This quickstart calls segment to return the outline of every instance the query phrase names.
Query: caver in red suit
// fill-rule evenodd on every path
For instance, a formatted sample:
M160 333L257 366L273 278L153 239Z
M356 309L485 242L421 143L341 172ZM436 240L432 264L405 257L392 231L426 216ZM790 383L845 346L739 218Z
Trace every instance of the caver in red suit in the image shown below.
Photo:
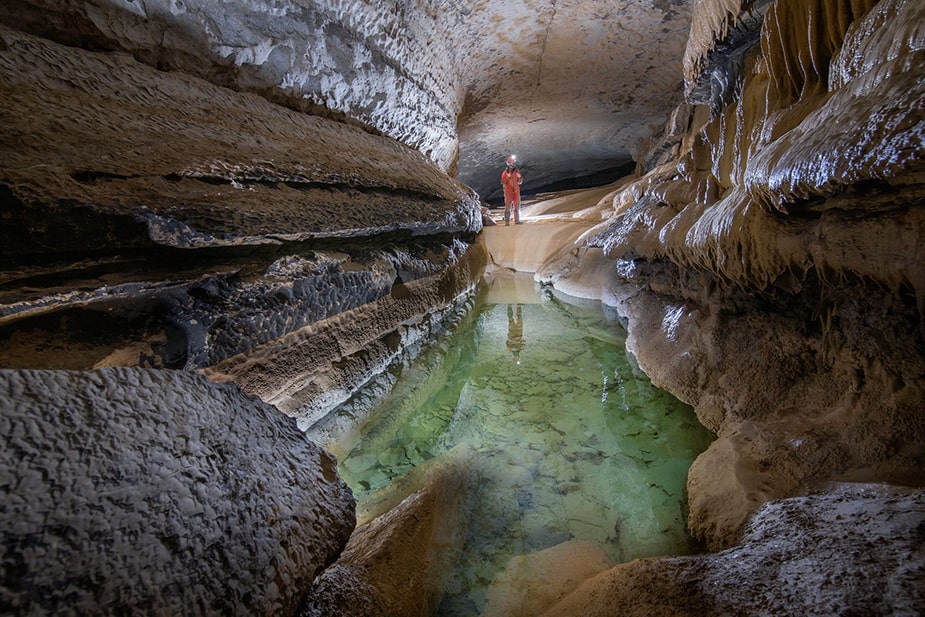
M516 167L516 158L512 155L507 158L506 164L506 168L501 175L501 183L504 189L504 194L505 206L504 215L505 225L509 225L511 211L513 210L515 224L521 224L519 218L520 196L520 185L523 180L521 173Z

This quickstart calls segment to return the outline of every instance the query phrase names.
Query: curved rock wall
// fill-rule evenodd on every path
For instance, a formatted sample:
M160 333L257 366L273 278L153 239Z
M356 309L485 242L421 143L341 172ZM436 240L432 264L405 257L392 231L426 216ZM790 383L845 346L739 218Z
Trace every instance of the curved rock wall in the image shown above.
M0 143L0 359L3 370L2 504L5 555L0 574L0 604L15 614L119 614L138 611L178 614L293 614L314 576L339 552L353 527L353 501L328 455L303 440L283 410L311 422L440 323L473 288L485 263L484 251L473 243L482 223L478 198L413 148L347 123L313 116L180 72L158 70L121 51L96 51L67 46L2 26L0 32L0 89L3 137ZM235 388L208 382L201 371L279 404L274 410ZM275 382L255 388L268 369Z
M749 513L766 501L797 495L828 479L921 484L925 430L922 402L925 398L925 209L925 85L920 76L925 47L921 27L925 14L921 3L899 0L854 3L777 1L768 3L702 2L698 7L688 61L689 92L696 92L702 70L719 74L730 90L708 100L715 107L710 115L690 109L687 134L667 130L681 156L650 171L614 197L615 214L590 243L617 261L618 284L606 292L629 318L630 344L652 380L694 405L703 423L719 437L693 467L689 479L691 529L714 549L732 545ZM747 22L759 32L750 48L741 34L733 25ZM701 29L719 37L708 45L694 40ZM724 48L741 59L741 64L720 61Z
M467 245L451 237L471 238L482 226L477 198L470 190L446 177L420 154L395 142L336 122L302 114L180 74L159 72L120 53L103 54L65 47L4 28L0 55L7 124L16 135L5 142L0 172L3 244L0 255L9 283L1 293L0 327L9 343L0 354L8 367L81 368L119 364L196 368L211 365L309 325L393 294L394 287L436 275L465 256ZM74 331L92 327L89 337ZM367 341L385 334L376 330Z
M0 22L74 46L126 50L143 62L161 69L182 71L237 90L257 93L296 109L356 122L388 135L425 153L445 171L454 165L457 153L456 116L461 106L446 36L440 36L441 21L415 3L322 0L317 2L248 0L221 3L167 0L106 0L84 1L29 0L0 8Z

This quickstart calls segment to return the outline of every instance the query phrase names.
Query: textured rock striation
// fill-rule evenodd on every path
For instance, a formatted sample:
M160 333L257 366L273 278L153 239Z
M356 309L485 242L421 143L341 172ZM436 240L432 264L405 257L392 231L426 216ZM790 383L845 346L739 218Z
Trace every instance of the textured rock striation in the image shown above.
M345 121L394 138L422 152L441 169L458 176L487 199L499 198L498 176L505 157L514 150L526 165L528 190L595 172L612 174L635 155L637 140L648 135L681 98L682 80L676 64L682 59L690 23L690 0L630 1L518 0L462 3L443 0L369 2L365 0L234 0L226 2L159 0L25 0L0 6L0 23L69 45L94 49L126 51L143 63L164 70L181 71L242 92L251 92L291 108Z
M295 109L342 120L399 139L424 153L446 170L456 158L456 86L447 37L431 36L439 27L433 15L410 2L371 3L362 1L270 2L263 0L236 0L230 3L120 0L81 1L30 0L0 7L0 21L16 28L70 45L94 49L121 50L158 69L183 72L235 90L250 92Z
M483 250L472 242L482 225L478 198L472 190L451 179L418 151L353 124L301 112L179 72L158 70L122 51L83 50L0 25L0 120L0 366L4 367L2 460L4 552L0 605L14 614L117 614L146 611L180 614L293 614L316 574L337 556L354 526L353 501L330 456L306 441L281 410L311 423L424 337L438 332L470 294L486 261ZM250 392L278 405L274 409L245 394Z
M290 418L228 386L218 386L191 372L120 368L95 371L0 371L0 530L4 549L0 569L0 606L5 615L110 615L143 613L197 615L292 615L316 574L337 557L355 524L354 501L348 487L337 477L335 460L305 438Z
M4 72L6 152L0 165L4 279L0 324L7 342L1 355L6 366L83 369L118 364L195 369L210 366L291 333L384 298L392 298L402 309L364 332L361 347L434 306L411 301L407 285L432 286L445 304L466 291L475 279L469 269L456 278L444 273L455 264L472 262L466 243L481 227L476 195L440 172L421 155L393 141L336 122L300 113L181 74L159 72L120 53L101 54L70 48L4 29L0 66Z
M615 614L644 617L659 616L767 615L820 616L840 614L889 615L919 615L925 605L922 538L922 521L925 516L925 494L863 484L828 487L826 494L810 495L764 504L750 521L738 546L711 555L639 560L614 567L585 582L577 591L540 614L544 617L602 617Z

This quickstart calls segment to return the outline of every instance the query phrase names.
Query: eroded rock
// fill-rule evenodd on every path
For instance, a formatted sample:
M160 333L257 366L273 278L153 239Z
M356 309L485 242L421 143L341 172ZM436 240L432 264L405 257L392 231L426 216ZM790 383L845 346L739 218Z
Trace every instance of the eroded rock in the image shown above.
M925 608L925 552L922 548L922 535L925 522L925 492L905 491L878 485L837 485L822 493L764 504L752 517L736 547L712 555L638 560L617 566L586 582L581 588L541 615L545 617L603 617L615 614L637 616L783 615L828 615L857 612L869 615L920 614Z
M474 479L469 467L473 462L474 452L461 448L446 462L414 474L419 487L398 504L357 528L337 562L325 571L314 584L301 617L332 617L346 615L353 617L377 617L381 615L396 617L415 617L435 614L446 589L451 572L465 537L468 520L469 488Z
M691 121L688 134L677 139L681 157L652 169L613 197L614 214L587 244L615 261L616 281L600 291L600 298L617 305L628 321L628 344L653 382L694 406L701 420L719 439L695 462L689 478L690 528L714 550L732 545L749 513L766 501L802 494L824 480L880 481L915 486L921 485L925 348L923 322L923 190L923 84L914 69L921 63L920 33L909 24L921 22L923 8L918 3L886 0L876 3L807 5L787 1L749 4L764 14L758 42L726 78L739 84L705 123ZM744 3L703 2L694 21L721 39ZM562 288L583 285L579 267L564 259L561 275L545 271L543 277ZM702 70L726 70L713 61L687 65Z
M293 421L230 386L218 386L194 373L123 368L94 371L0 371L0 422L2 437L0 477L3 558L0 564L0 604L9 615L111 615L131 613L157 613L183 615L292 615L315 576L339 554L355 524L354 501L349 488L338 478L335 461L297 430Z
M158 71L120 53L101 54L66 47L3 28L0 55L7 124L15 135L5 142L2 160L3 232L11 241L3 246L3 258L71 256L85 252L207 248L266 245L323 238L343 240L389 233L417 236L441 233L475 233L482 226L478 201L472 191L450 179L418 153L394 141L337 122L303 114L181 74Z
M205 2L99 0L92 3L68 0L23 0L14 6L0 7L0 22L75 47L126 51L150 66L194 75L236 90L250 92L295 109L337 118L389 136L423 153L442 170L456 174L486 198L500 198L499 167L513 148L528 165L526 180L529 189L602 171L613 175L634 156L636 140L648 134L681 99L681 77L677 65L685 49L692 4L689 0L555 3L546 0L464 3L396 0L382 3L353 0L272 1L236 0L220 4Z

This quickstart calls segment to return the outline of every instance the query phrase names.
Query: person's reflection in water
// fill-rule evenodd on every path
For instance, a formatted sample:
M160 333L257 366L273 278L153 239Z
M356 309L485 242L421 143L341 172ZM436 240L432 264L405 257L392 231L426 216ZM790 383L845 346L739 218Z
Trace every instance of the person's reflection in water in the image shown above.
M525 344L523 332L523 322L522 305L518 304L507 304L508 327L507 348L513 354L513 358L516 364L520 365L520 354Z

